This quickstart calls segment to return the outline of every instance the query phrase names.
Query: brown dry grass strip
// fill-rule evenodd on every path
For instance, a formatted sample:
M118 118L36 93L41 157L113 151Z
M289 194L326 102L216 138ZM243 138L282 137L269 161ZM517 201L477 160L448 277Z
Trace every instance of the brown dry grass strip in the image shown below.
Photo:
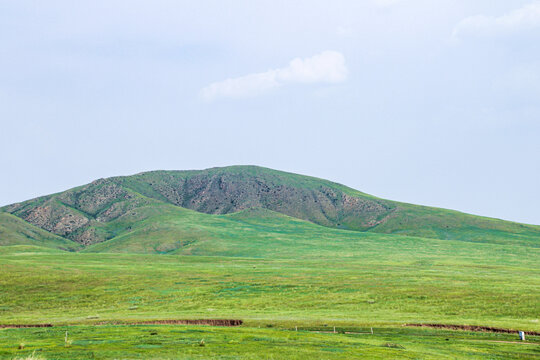
M53 327L53 325L51 324L0 324L0 328L36 328Z
M514 334L518 332L518 330L507 329L501 328L482 326L472 325L463 325L445 324L423 323L421 324L405 324L405 326L414 327L425 327L445 329L456 330L463 330L479 332L507 333ZM540 332L528 331L523 331L528 335L540 336Z
M196 320L158 320L146 321L131 323L129 324L136 325L162 325L160 324L169 325L199 325L222 326L239 326L243 324L243 320L233 319L198 319Z
M243 324L243 321L238 319L186 319L182 320L176 319L169 319L167 320L156 320L133 322L103 322L95 324L91 324L55 325L58 326L64 326L85 325L89 326L116 325L198 325L221 326L239 326ZM53 327L53 324L0 324L0 328L34 328Z

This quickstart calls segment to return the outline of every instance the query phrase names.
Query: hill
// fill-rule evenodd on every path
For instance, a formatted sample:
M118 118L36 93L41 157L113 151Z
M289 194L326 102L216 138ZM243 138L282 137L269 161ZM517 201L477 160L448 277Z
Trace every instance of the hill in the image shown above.
M6 235L12 228L13 217L6 217L11 214L22 220L21 224L41 231L32 233L49 246L63 248L58 241L65 241L92 251L124 251L168 253L202 247L202 243L215 239L243 239L254 242L270 229L259 224L272 222L272 228L279 232L297 219L305 221L296 223L297 231L328 232L306 222L334 229L348 230L356 233L374 233L403 235L439 239L538 246L540 238L540 227L465 214L460 212L401 203L378 198L330 181L253 166L233 166L196 171L154 171L135 175L101 179L77 188L4 207L0 223ZM27 240L12 236L9 244L28 244ZM248 230L239 228L239 220L248 213L251 221L242 223ZM292 239L292 234L283 235Z
M0 278L0 326L51 324L48 328L0 328L0 358L13 358L37 353L46 358L173 358L186 354L205 358L243 353L248 358L268 357L283 358L516 358L534 358L539 338L529 333L538 329L540 282L539 255L539 227L469 215L458 212L388 201L324 180L255 167L234 167L194 171L161 171L94 181L84 186L5 207L0 214L0 245L0 267L4 276ZM177 325L148 325L157 320L172 322L187 319L240 319L244 325L229 328ZM403 324L437 324L451 328L456 325L504 328L511 333L489 333L408 327ZM527 331L527 342L518 342L517 329Z
M43 230L13 215L6 213L0 213L0 246L21 245L31 245L43 247L59 248L60 249L70 251L75 251L82 248L79 244L51 233Z

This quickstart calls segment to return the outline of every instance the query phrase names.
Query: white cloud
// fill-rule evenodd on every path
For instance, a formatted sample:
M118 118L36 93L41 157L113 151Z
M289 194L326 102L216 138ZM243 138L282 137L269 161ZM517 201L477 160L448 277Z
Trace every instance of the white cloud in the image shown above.
M493 16L479 15L468 17L462 20L454 27L453 34L453 39L458 39L464 36L471 35L490 35L507 34L536 28L540 27L540 2L536 1L501 16Z
M200 94L203 99L210 101L219 97L231 97L236 98L254 96L273 88L295 83L338 83L346 80L348 72L345 62L345 58L340 52L332 51L326 51L308 58L296 58L290 61L287 67L272 69L265 72L251 74L235 78L230 78L223 81L213 83L202 89Z

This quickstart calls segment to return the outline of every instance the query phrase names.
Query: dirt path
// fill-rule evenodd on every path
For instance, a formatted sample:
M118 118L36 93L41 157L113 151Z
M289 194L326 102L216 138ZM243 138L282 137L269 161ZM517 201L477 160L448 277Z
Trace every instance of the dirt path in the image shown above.
M199 325L222 326L239 326L243 324L243 320L233 319L192 319L184 320L171 319L167 320L154 320L150 321L128 322L103 322L95 324L76 324L79 325L95 326L112 325ZM56 326L51 324L0 324L0 328L32 328L51 327ZM58 326L76 326L74 325L55 325Z
M431 324L425 323L427 324L406 324L403 326L416 327L425 327L446 329L457 330L463 330L479 332L509 333L514 334L518 333L518 330L490 327L485 326L467 325L440 324ZM540 332L529 331L525 331L525 334L528 335L540 336Z
M96 326L111 325L198 325L221 326L231 327L243 325L243 321L238 319L168 319L164 320L156 320L129 322L119 321L103 322L95 324L75 324L78 325ZM402 326L415 327L425 327L455 330L462 330L478 332L486 332L503 333L516 334L518 330L472 325L462 325L425 323L423 324L405 324ZM0 328L41 328L57 326L76 326L74 325L32 324L0 324ZM526 335L540 336L540 332L529 331L525 331ZM333 333L333 331L312 331L323 333ZM352 334L357 332L346 332Z
M485 342L502 343L515 344L534 345L539 345L539 343L530 342L524 341L511 341L493 340L485 340L471 339L466 340L469 341L474 341Z
M162 324L171 325L175 324L186 325L199 325L222 326L239 326L243 324L243 320L233 319L200 319L196 320L160 320L146 321L130 323L130 325L145 325L149 324L156 325Z
M53 325L51 324L0 324L0 328L36 328L53 327Z

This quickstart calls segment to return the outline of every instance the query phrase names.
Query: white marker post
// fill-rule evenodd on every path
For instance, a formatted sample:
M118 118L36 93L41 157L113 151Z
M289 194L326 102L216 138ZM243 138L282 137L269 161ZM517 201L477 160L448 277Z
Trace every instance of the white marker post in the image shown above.
M525 332L523 331L519 331L519 334L520 340L525 341Z

